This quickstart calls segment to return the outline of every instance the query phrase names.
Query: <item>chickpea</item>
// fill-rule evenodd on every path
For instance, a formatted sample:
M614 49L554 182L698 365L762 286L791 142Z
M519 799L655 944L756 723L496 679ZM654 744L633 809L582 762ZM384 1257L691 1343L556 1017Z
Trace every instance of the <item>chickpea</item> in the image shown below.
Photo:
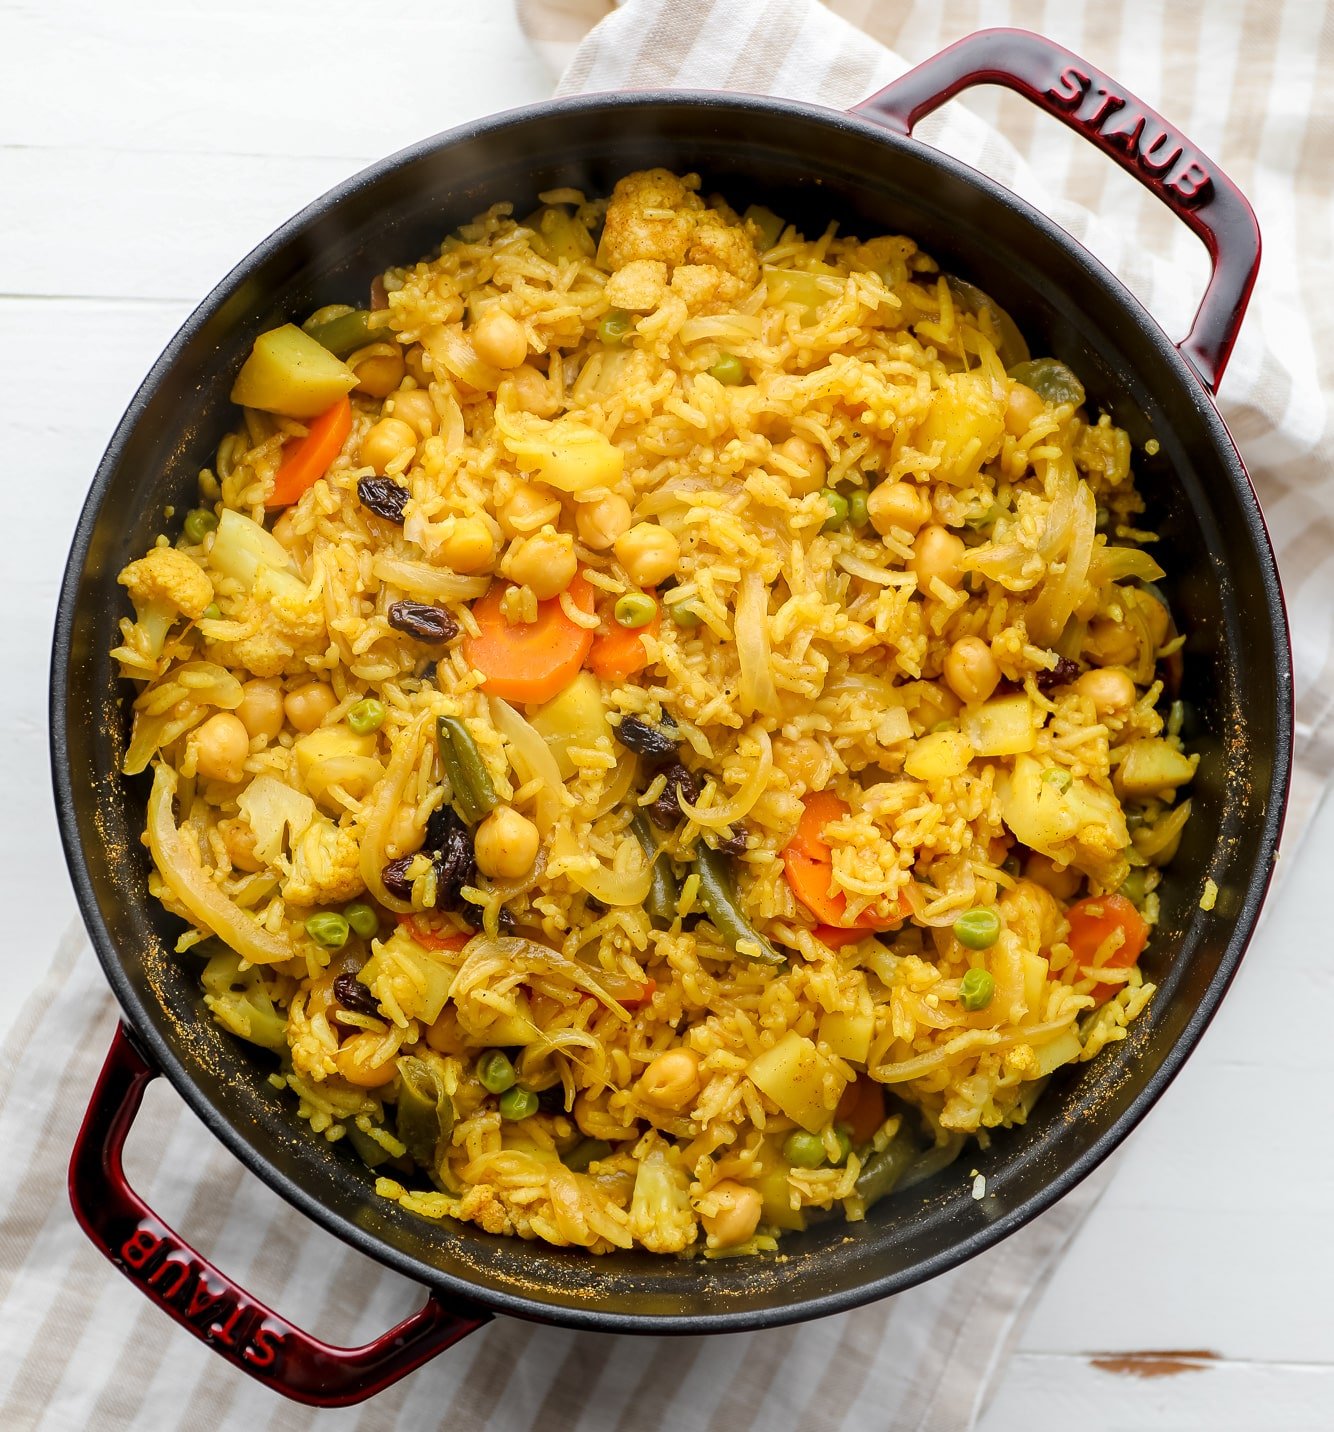
M804 437L794 435L779 445L776 451L804 470L801 475L789 478L789 489L794 497L806 496L821 489L824 485L827 472L827 461L823 450Z
M576 526L580 537L586 546L597 551L609 550L618 539L628 532L632 524L631 508L627 500L616 494L610 494L595 501L578 505L576 509Z
M1075 689L1091 700L1099 716L1109 715L1128 710L1134 704L1136 697L1134 682L1126 671L1117 667L1107 667L1089 671L1080 676L1074 684Z
M384 476L389 465L406 456L410 458L416 447L417 435L409 425L399 418L382 418L370 428L362 440L360 457L363 464L371 466L377 475Z
M415 343L405 351L405 364L407 371L415 380L422 389L428 388L434 376L429 358L422 346Z
M253 873L264 869L263 864L255 853L255 835L248 822L239 818L221 820L217 827L232 866L236 869Z
M236 783L244 777L244 762L249 754L249 735L243 723L231 712L220 712L203 723L194 734L193 741L195 747L198 775L205 779Z
M438 421L438 415L429 393L423 387L405 390L401 389L392 394L386 405L386 413L411 427L420 438L426 438L435 432Z
M910 564L917 577L919 590L929 597L932 580L937 578L950 587L957 587L960 579L960 563L966 549L961 539L939 524L929 524L919 533L914 544L914 554Z
M497 519L504 535L510 538L525 536L548 524L558 522L561 510L560 502L550 492L531 483L520 482L497 510Z
M577 567L573 538L568 533L560 533L548 525L532 536L516 539L510 546L501 562L501 572L512 581L528 586L540 601L556 597L568 587L576 575Z
M873 527L882 536L896 529L915 535L930 515L930 505L926 495L910 483L899 481L878 484L867 497L867 512Z
M379 342L358 350L345 359L347 365L356 374L358 381L355 391L379 399L387 398L402 382L405 371L405 364L402 350L396 342Z
M338 704L338 699L331 687L324 683L315 682L307 684L288 694L284 699L284 708L288 720L296 730L304 734L315 730L322 724L325 718Z
M928 732L941 721L952 721L959 715L960 701L947 686L935 681L924 681L915 688L916 701L915 720L922 730Z
M550 418L558 411L560 403L547 377L531 364L524 363L511 371L501 385L502 393L509 384L507 396L512 406L541 418Z
M988 644L978 636L966 636L955 641L945 659L943 672L945 680L953 692L967 705L984 702L992 695L1000 681L1001 673Z
M1059 866L1045 855L1034 851L1024 866L1024 877L1047 890L1059 899L1070 900L1080 888L1081 880L1079 872L1067 866Z
M382 1042L382 1035L368 1031L353 1036L342 1045L335 1059L338 1072L347 1082L361 1088L375 1088L389 1083L396 1075L396 1061L391 1057L378 1064L370 1063Z
M760 1219L762 1208L762 1198L758 1190L731 1180L722 1180L709 1191L709 1199L717 1205L717 1212L703 1215L701 1220L707 1234L709 1247L731 1247L744 1243L753 1236Z
M460 518L441 545L440 555L445 564L458 573L469 574L486 571L493 565L496 552L496 543L492 532L485 522L477 518Z
M481 316L472 327L471 341L478 358L484 363L503 370L517 369L524 362L528 349L527 335L522 325L503 309L493 308Z
M678 1047L667 1051L655 1057L640 1076L638 1091L642 1099L671 1110L681 1110L693 1102L701 1086L698 1055L690 1048Z
M1133 589L1126 594L1127 599L1132 601L1144 620L1152 646L1155 651L1162 647L1168 639L1171 620L1167 607L1149 592Z
M408 807L400 807L391 818L385 841L385 853L391 860L415 853L421 848L425 837L424 827L417 822L415 809Z
M1111 618L1098 618L1090 624L1083 647L1083 653L1100 666L1127 666L1137 661L1139 654L1139 645L1132 627Z
M479 870L485 875L504 880L518 879L528 874L532 868L538 852L539 836L536 825L509 807L501 804L477 828L474 838L475 856Z
M1004 419L1006 431L1016 437L1022 437L1045 410L1044 401L1037 392L1022 383L1013 382L1009 391Z
M273 536L284 548L291 551L296 542L295 522L294 509L289 508L278 517L271 530Z
M642 587L656 586L675 572L680 556L680 547L675 535L653 522L641 522L636 524L614 542L614 553L633 582Z
M234 713L242 723L251 739L262 737L271 742L277 738L284 724L284 704L281 680L275 678L261 679L255 678L242 685L242 700Z
M826 754L819 741L809 735L795 738L777 737L772 744L773 763L793 782L809 789L816 789L826 771Z

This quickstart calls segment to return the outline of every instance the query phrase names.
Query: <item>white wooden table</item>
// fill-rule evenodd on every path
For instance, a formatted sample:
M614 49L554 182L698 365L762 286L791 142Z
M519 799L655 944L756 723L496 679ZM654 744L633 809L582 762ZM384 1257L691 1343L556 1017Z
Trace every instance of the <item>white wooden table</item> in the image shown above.
M544 97L551 85L503 0L463 0L412 11L415 39L397 53L379 8L344 0L233 0L190 7L146 0L103 6L72 0L0 0L0 197L0 388L7 458L0 481L1 582L13 656L3 683L6 740L0 741L0 862L6 894L0 957L0 1031L9 1026L74 908L50 808L45 717L49 632L66 546L90 476L116 420L150 363L192 306L240 255L303 204L371 159L460 120ZM1334 1285L1334 1152L1328 1094L1334 1069L1328 871L1334 867L1334 802L1326 802L1302 851L1286 860L1282 887L1225 1008L1177 1085L1116 1157L1118 1175L1038 1302L984 1422L985 1432L1205 1428L1213 1432L1304 1431L1334 1427L1334 1330L1326 1290Z

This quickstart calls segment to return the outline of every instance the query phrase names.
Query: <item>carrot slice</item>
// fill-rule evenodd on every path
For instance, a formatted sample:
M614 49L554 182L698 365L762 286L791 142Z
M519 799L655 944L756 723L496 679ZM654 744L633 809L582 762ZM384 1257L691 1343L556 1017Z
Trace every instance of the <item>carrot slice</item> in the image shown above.
M429 950L448 950L457 952L463 949L472 937L469 933L450 930L446 933L431 928L411 916L404 915L399 917L398 922L416 943Z
M500 606L509 584L496 581L471 609L479 630L478 636L466 636L462 644L465 660L485 677L483 688L489 695L522 703L541 703L553 698L574 680L593 646L594 632L569 620L558 597L539 602L537 618L533 623L509 623ZM593 614L595 592L579 573L567 589L578 610Z
M846 1087L835 1111L835 1122L847 1124L855 1147L869 1142L885 1120L885 1106L882 1086L868 1076L861 1076Z
M1092 966L1101 948L1118 930L1122 936L1120 944L1108 954L1099 967L1105 969L1124 969L1134 965L1147 942L1150 927L1133 903L1124 896L1113 894L1086 898L1073 905L1067 912L1070 927L1068 941L1078 966ZM1120 983L1099 983L1091 992L1096 1004L1102 1005L1124 986Z
M283 458L275 477L273 490L264 505L271 509L291 506L324 474L338 455L352 427L352 409L348 397L344 395L310 422L306 435L286 445Z
M600 679L611 682L624 681L648 665L648 653L641 638L645 635L657 636L660 627L662 610L657 608L651 621L643 627L633 629L622 627L613 620L607 629L597 636L590 651L587 664Z
M834 792L815 792L806 798L805 809L796 833L782 853L787 880L794 894L822 924L850 934L848 938L858 938L868 931L881 931L897 927L910 912L910 905L905 894L900 894L897 917L887 920L864 911L856 920L848 920L846 896L831 892L832 854L822 835L826 826L848 814L849 807ZM834 947L849 940L828 940L821 929L816 934Z
M832 791L813 792L805 798L804 812L792 843L800 850L815 859L828 862L831 858L830 848L824 839L823 832L828 825L847 816L851 810L847 804Z
M865 937L868 932L866 929L854 927L844 927L822 924L815 927L813 932L814 936L832 949L838 949Z

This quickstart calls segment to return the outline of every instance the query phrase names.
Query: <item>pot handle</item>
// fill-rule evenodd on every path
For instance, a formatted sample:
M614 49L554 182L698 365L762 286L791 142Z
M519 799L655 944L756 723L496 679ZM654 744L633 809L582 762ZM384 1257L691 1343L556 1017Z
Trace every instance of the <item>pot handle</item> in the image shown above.
M1211 275L1191 329L1178 348L1208 391L1215 392L1231 353L1257 275L1261 244L1254 213L1242 193L1204 154L1149 107L1077 55L1041 35L1017 29L989 29L972 34L933 56L851 110L906 137L918 121L964 90L978 84L1005 85L1075 130L1111 157L1183 220L1204 241L1211 259Z
M123 1025L118 1028L93 1094L73 1150L67 1185L75 1216L92 1243L158 1307L234 1366L285 1397L314 1406L333 1407L358 1403L392 1384L489 1320L485 1312L454 1313L432 1292L423 1307L368 1344L350 1349L327 1344L270 1310L216 1268L159 1218L127 1183L122 1160L124 1145L147 1086L160 1072L142 1056Z

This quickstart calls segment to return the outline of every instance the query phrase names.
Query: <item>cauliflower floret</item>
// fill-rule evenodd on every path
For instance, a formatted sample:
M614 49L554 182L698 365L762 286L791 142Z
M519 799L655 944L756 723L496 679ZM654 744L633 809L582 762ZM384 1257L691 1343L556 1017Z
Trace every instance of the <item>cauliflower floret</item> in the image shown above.
M615 307L631 312L649 312L657 307L666 292L667 276L666 264L660 260L638 259L625 265L613 274L606 287L607 300Z
M653 1253L680 1253L696 1240L699 1229L689 1201L689 1176L680 1163L680 1155L655 1133L650 1132L640 1142L635 1151L639 1160L630 1211L630 1232L637 1241Z
M283 883L283 896L288 902L300 906L343 903L363 893L365 888L359 868L359 845L351 828L338 826L325 817L317 817L294 844L291 853L291 872Z
M154 547L143 557L129 564L119 575L118 582L127 588L136 612L136 622L122 621L121 629L128 654L156 662L160 656L170 627L181 616L197 621L215 597L211 580L192 558L169 546Z
M317 817L316 807L310 797L270 775L259 775L254 778L238 798L238 810L252 832L254 855L267 866L276 866L282 855L285 845L295 846Z
M1000 897L999 905L1007 927L1016 934L1023 949L1030 953L1041 953L1066 935L1067 924L1059 902L1051 892L1033 881L1021 879Z

